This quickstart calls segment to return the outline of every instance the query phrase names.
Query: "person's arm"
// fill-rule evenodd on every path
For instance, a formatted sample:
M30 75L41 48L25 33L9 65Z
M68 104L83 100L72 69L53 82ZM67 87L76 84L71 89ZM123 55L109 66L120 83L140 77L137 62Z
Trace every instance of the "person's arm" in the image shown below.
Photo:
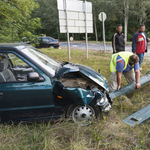
M125 37L123 33L124 43L124 52L125 50Z
M137 38L137 36L138 35L134 34L132 42L132 52L135 53L136 53L136 52L137 40L136 42Z
M140 88L141 86L139 82L140 80L140 72L141 71L137 70L135 72L136 83L135 86L136 88Z
M150 38L148 38L146 33L144 32L146 39L147 43L148 42L150 41Z
M121 86L121 75L122 73L117 71L117 83L118 85L117 90L119 90Z
M113 53L116 53L116 34L118 33L115 33L112 37L112 41Z
M112 46L114 52L113 42L113 39L114 35L112 37Z
M117 75L117 86L118 84L117 90L119 90L121 86L121 75L123 71L125 64L124 60L119 56L118 55L116 62L116 67L117 73L116 71Z
M146 37L148 43L150 40L150 38L147 37L147 34Z

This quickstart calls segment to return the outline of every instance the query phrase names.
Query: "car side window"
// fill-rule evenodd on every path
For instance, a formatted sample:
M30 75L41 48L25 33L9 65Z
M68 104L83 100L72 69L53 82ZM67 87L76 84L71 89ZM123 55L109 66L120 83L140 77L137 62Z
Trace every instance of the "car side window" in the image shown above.
M50 37L49 40L51 43L53 41Z
M47 38L43 38L43 42L46 43L50 42L49 41L49 39Z
M0 80L1 84L3 82L18 82L22 81L23 82L27 82L27 77L28 73L35 72L36 72L35 70L21 59L14 54L12 53L0 53Z

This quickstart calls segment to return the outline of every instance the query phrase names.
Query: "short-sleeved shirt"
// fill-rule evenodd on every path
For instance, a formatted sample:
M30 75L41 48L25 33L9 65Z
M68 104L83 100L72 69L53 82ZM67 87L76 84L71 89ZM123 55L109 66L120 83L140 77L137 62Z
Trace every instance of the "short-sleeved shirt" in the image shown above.
M123 73L121 72L126 72L130 71L133 67L134 66L134 70L137 71L135 70L139 70L139 63L138 61L135 65L129 65L129 63L128 63L126 68L124 69L126 70L123 70L125 66L125 62L122 57L118 55L117 59L116 60L116 69L117 71Z

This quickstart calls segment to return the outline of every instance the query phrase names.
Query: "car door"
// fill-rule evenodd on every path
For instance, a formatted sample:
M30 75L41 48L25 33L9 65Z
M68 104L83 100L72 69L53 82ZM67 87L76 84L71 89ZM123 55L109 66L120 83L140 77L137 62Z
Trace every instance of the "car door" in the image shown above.
M42 47L49 47L50 42L49 39L50 38L43 38L42 41Z
M49 43L48 47L54 46L53 40L54 41L52 38L47 38L49 39Z
M5 64L8 60L8 67L5 66L4 68L0 68L0 116L1 121L16 120L24 119L41 118L48 117L54 115L54 104L52 94L52 87L51 82L49 77L36 67L25 59L23 58L21 59L19 55L17 56L16 54L8 52L8 53L4 52L6 53L0 53L0 56L2 56L1 61L5 62ZM32 72L37 72L42 80L38 81L31 82L27 81L27 74L29 73L29 69ZM6 73L8 70L11 75L10 79L7 82L7 79L2 80L1 77L3 74L4 78L8 78L9 75ZM24 81L22 77L20 81L20 76L24 76ZM0 63L0 67L2 67L3 64ZM21 72L21 68L23 68L22 70Z

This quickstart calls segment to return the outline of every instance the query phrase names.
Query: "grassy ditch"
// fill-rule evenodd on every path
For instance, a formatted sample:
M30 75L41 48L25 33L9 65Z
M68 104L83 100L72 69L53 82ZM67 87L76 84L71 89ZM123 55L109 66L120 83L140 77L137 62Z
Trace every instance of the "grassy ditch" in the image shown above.
M95 150L99 149L106 150L110 149L111 150L115 149L122 150L145 150L150 149L150 121L144 124L135 126L134 128L131 127L122 122L122 120L133 113L150 104L150 84L147 84L139 89L125 96L121 96L115 99L114 102L113 108L108 115L109 116L104 116L104 120L95 121L94 123L90 125L85 127L81 127L67 120L61 120L53 122L43 123L33 123L29 124L25 123L20 123L16 125L12 124L11 125L5 124L0 124L0 149L3 150L28 150L26 149L33 150ZM89 59L86 59L86 52L78 50L71 50L71 62L89 66L90 67L97 71L100 69L102 75L106 77L108 81L110 77L109 66L109 62L111 54L105 54L98 51L89 51ZM67 50L61 49L49 49L39 49L43 52L55 59L59 61L68 61ZM143 70L140 72L143 76L150 68L150 59L146 57L142 65ZM124 77L122 77L122 86L127 84Z

